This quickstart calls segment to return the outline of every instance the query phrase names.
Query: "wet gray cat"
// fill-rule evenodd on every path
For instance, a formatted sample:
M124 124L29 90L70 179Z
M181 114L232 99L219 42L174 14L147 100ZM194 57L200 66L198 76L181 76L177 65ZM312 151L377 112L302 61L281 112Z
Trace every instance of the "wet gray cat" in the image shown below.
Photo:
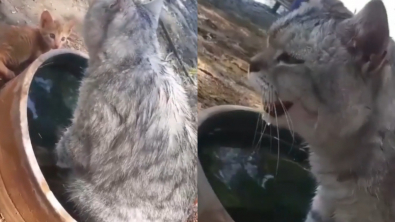
M163 4L163 0L156 0L148 4L137 3L131 0L94 0L90 5L85 20L84 37L90 56L89 66L80 87L80 94L71 125L64 133L56 148L58 160L57 165L63 168L71 168L72 174L66 184L71 200L84 221L95 222L185 222L188 216L188 210L192 205L197 193L197 136L186 94L177 75L162 62L156 32L159 15Z
M268 32L269 40L262 53L253 58L250 64L250 80L266 102L264 118L273 124L290 129L302 136L309 145L311 170L319 185L305 222L395 222L395 45L390 37L386 10L383 3L379 0L370 1L360 12L355 15L345 8L339 0L312 0L274 23Z

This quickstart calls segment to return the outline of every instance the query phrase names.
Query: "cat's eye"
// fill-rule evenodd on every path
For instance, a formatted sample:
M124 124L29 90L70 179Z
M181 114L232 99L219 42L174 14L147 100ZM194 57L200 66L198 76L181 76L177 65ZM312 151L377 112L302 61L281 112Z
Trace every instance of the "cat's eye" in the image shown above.
M62 36L61 41L65 41L66 39L67 38L63 37Z
M55 39L55 34L51 33L49 34L50 38Z
M304 62L304 60L297 58L293 55L286 52L284 52L278 56L276 60L278 61L276 62L282 62L288 64L303 64Z
M114 3L110 5L109 8L112 9L116 6L117 3Z
M118 6L119 6L120 2L121 1L117 0L115 2L111 4L109 8L112 9L113 9Z

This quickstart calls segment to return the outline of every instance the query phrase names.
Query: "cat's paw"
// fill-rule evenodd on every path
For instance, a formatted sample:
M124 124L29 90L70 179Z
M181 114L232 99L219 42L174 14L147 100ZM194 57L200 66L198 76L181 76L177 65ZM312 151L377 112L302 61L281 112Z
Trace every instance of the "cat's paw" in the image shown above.
M59 155L59 150L58 153L56 162L56 166L62 169L70 169L72 168L71 159L70 160L69 156L63 154L65 153Z
M62 169L68 169L72 168L72 161L70 157L69 153L66 147L61 145L58 145L56 148L56 166Z
M2 80L6 82L14 78L15 78L15 73L13 72L14 71L8 70L4 72L0 72L0 77Z
M10 70L9 69L6 75L6 78L11 79L15 78L16 76L14 72Z
M56 164L56 166L62 169L71 169L72 167L68 162L62 161L57 161Z

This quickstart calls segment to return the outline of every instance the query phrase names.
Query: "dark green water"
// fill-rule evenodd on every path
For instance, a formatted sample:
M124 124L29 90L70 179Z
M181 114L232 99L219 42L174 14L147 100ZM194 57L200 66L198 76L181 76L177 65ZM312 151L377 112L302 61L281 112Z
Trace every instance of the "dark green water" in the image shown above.
M29 130L32 144L42 146L51 149L53 148L58 139L56 135L56 131L66 127L70 124L70 120L78 98L78 88L84 71L87 66L87 60L81 57L71 54L67 54L58 56L48 61L39 68L32 81L29 93L28 104L28 116Z
M75 108L78 96L78 89L85 70L87 66L87 59L71 54L63 54L55 57L49 60L38 69L32 81L30 88L28 102L28 121L30 138L33 146L41 146L53 150L58 140L57 132L70 125L73 112ZM51 190L59 201L74 219L79 220L78 214L74 210L74 206L67 200L69 199L64 189L64 180L69 172L58 168L54 166L49 166L40 168Z
M308 170L307 153L300 145L301 140L297 138L293 140L289 131L281 130L279 134L282 142L278 142L277 129L273 127L267 127L259 142L260 134L254 137L254 133L263 131L263 124L259 123L260 127L256 128L257 116L253 113L239 113L223 115L222 120L210 120L208 124L199 129L199 158L207 178L221 202L236 222L303 222L314 193L315 183Z

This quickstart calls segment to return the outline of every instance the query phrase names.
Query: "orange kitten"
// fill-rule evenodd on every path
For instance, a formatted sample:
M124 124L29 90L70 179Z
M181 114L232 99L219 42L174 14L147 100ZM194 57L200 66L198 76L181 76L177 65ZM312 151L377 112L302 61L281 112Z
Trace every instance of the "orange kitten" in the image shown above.
M65 43L74 25L74 21L63 23L57 20L54 20L48 11L44 11L41 15L39 27L21 26L14 26L2 24L0 28L0 79L7 81L15 77L15 71L22 63L34 61L40 55L52 49L57 49L61 47L63 43Z

